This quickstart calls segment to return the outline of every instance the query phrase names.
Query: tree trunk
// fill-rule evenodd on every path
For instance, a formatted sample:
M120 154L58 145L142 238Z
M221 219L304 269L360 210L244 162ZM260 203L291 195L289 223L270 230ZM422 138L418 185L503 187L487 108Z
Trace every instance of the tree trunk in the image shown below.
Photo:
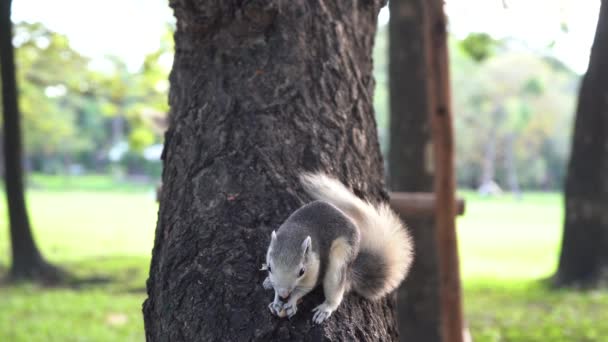
M5 176L5 164L4 145L4 141L5 137L4 136L3 131L0 131L0 177L4 178ZM1 64L0 67L1 69Z
M478 188L491 188L495 180L496 168L495 166L496 162L496 157L497 141L498 129L504 117L504 111L501 105L497 105L493 113L493 117L490 123L490 129L488 134L483 156L482 173Z
M110 119L111 125L111 139L113 146L123 141L125 137L125 128L126 120L121 114L118 114Z
M571 154L565 188L566 214L562 247L556 279L559 285L571 285L576 284L593 285L600 281L608 279L608 209L608 0L602 0L599 18L588 69L582 81L579 97Z
M35 243L28 218L24 196L23 181L21 136L20 119L18 107L18 97L12 40L11 0L1 1L0 14L0 62L2 82L3 116L5 172L5 184L9 215L9 220L12 256L12 263L10 273L12 279L32 279L50 282L55 282L60 274L59 270L47 263L42 256Z
M482 170L481 179L478 186L481 187L486 186L494 182L495 176L496 145L495 129L491 129L488 140L484 147Z
M389 2L391 16L389 24L390 50L389 54L390 96L390 109L389 183L392 191L423 192L432 192L434 188L434 174L429 119L430 105L429 100L429 76L427 71L429 66L425 34L426 21L424 0L394 0ZM436 231L433 219L418 218L406 220L414 239L416 259L408 277L399 290L398 301L398 322L401 341L441 341L441 314L439 302L439 270L437 254Z
M504 162L507 173L508 182L510 190L512 194L517 200L521 200L522 196L521 189L520 190L515 154L515 147L516 137L515 133L508 133L505 139L505 157Z
M176 50L170 88L170 124L165 138L163 185L146 301L143 311L147 339L151 341L258 341L279 340L386 341L396 339L395 302L388 298L375 303L350 293L333 316L321 326L312 326L310 310L322 301L322 292L318 289L304 298L298 313L291 321L272 317L267 307L273 294L261 288L265 273L258 271L264 261L271 231L304 202L305 197L297 179L301 171L323 170L338 177L363 198L373 201L385 201L382 164L372 106L373 79L371 55L378 11L384 2L367 0L336 2L309 0L251 2L173 0L171 4L177 17Z

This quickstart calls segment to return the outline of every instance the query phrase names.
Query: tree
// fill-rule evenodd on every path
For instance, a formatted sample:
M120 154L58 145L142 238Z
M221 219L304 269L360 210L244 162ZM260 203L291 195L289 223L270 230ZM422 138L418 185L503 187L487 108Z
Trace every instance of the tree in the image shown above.
M429 122L430 103L428 66L429 55L425 39L427 22L424 0L400 0L388 2L391 14L389 25L389 36L390 128L389 163L389 182L391 191L430 192L434 190L434 171L428 167L432 160L431 140ZM441 341L441 312L439 300L439 268L437 254L436 229L433 218L410 218L407 222L413 236L416 256L410 274L399 290L398 301L398 316L401 341Z
M168 69L167 61L172 57L172 28L168 25L158 50L147 55L141 69L134 72L128 69L126 64L118 58L110 56L104 58L103 64L98 60L91 61L72 49L66 36L56 33L39 23L29 23L21 22L14 25L15 58L20 98L20 112L24 138L24 157L29 170L39 172L67 171L70 164L75 163L100 170L108 160L107 153L118 143L129 143L130 152L127 159L140 167L144 160L140 153L142 149L160 140L161 135L154 132L148 116L165 116L167 111Z
M570 123L572 115L570 101L573 95L573 86L577 79L573 72L533 53L504 50L472 65L473 61L463 53L461 43L452 44L453 87L459 91L455 93L455 111L460 119L455 122L457 128L458 172L461 184L475 187L495 181L502 185L508 185L515 194L520 186L527 188L555 187L560 181L562 163L565 167L567 151L561 146L568 143L568 134L564 134L564 128Z
M608 83L608 0L602 0L599 17L588 68L581 85L576 115L573 140L565 187L565 205L566 213L562 246L558 269L555 279L558 284L563 285L583 284L588 286L608 278L608 217L605 209L608 207Z
M78 129L78 116L84 106L83 90L89 88L87 67L88 60L70 47L67 37L54 32L38 23L19 23L14 26L15 31L14 36L17 72L17 80L20 97L20 115L24 134L24 157L34 169L41 170L57 169L56 165L68 162L71 155L93 145L91 138Z
M373 78L371 54L378 12L384 1L365 0L338 2L295 0L286 7L282 1L216 2L177 0L171 2L177 21L175 40L176 53L171 77L169 126L165 139L163 183L155 242L143 312L147 339L153 341L177 340L226 341L259 340L341 340L394 340L397 335L393 301L389 298L373 303L349 294L333 317L321 326L312 326L310 310L323 299L319 290L305 297L298 314L290 321L273 317L266 309L272 295L260 286L266 274L258 270L264 259L271 232L294 210L303 204L305 198L297 179L301 171L323 170L337 176L363 198L376 202L386 200L387 195L383 188L383 171L372 107Z
M3 124L5 168L5 183L9 215L12 257L12 262L10 274L13 279L34 279L48 281L56 281L61 273L58 269L46 262L36 245L29 222L25 203L23 187L21 133L14 59L14 49L12 43L11 0L1 2L0 9L0 64L2 76Z

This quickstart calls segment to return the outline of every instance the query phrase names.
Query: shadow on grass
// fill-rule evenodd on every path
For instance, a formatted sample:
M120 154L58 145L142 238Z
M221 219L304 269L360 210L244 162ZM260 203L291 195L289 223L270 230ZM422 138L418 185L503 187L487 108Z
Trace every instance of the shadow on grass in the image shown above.
M20 280L14 281L8 278L9 270L6 265L0 264L0 288L17 287L29 284L36 286L40 289L67 289L77 291L99 290L115 293L146 293L145 284L149 263L149 258L145 257L131 256L98 256L60 263L61 269L65 271L65 275L61 280L51 283L27 281Z
M88 286L95 286L104 285L115 281L115 278L111 276L97 275L98 276L93 276L85 278L81 278L71 277L66 281L65 285L73 289L79 289L84 288Z

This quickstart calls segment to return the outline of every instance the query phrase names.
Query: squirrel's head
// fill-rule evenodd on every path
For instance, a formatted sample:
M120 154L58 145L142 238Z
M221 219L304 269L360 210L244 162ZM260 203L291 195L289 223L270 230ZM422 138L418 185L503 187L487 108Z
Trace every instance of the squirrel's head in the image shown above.
M277 234L274 230L271 235L271 241L268 250L266 264L268 275L274 288L282 299L288 299L292 291L297 288L312 288L316 283L319 262L318 258L312 250L312 241L310 236L296 241L288 234Z

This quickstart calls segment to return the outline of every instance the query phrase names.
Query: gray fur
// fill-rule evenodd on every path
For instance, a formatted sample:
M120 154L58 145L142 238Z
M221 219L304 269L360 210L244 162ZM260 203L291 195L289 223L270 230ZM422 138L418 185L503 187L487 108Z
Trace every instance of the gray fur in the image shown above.
M350 281L354 290L361 295L367 298L373 298L384 286L388 273L387 266L383 257L371 251L365 250L361 250L353 263L350 275Z
M318 255L320 260L320 274L323 274L328 262L328 256L331 244L336 239L343 236L353 248L353 260L358 251L359 241L359 234L358 229L346 215L332 204L322 201L314 201L297 210L283 223L276 233L277 241L270 246L269 256L273 263L278 263L285 268L296 267L301 263L304 256L300 247L308 235L312 240L312 252ZM318 282L323 280L318 278Z
M271 284L275 291L275 299L269 306L270 311L275 315L281 317L292 317L297 311L297 301L322 282L326 296L326 302L316 308L316 312L313 317L314 322L319 323L328 318L341 301L344 290L347 286L346 268L354 259L358 251L359 241L359 230L351 220L334 205L321 201L316 201L302 207L292 214L278 230L271 235L271 242L268 250L266 269L270 268L265 285ZM328 267L340 268L330 273L339 272L338 279L332 278L328 281L324 281ZM336 248L332 253L332 246L337 240ZM330 264L330 254L334 259ZM299 273L304 268L304 274ZM334 304L330 306L329 301Z
M322 282L326 301L314 309L313 322L320 323L330 317L340 304L345 293L352 290L369 299L377 299L394 290L407 274L411 264L413 248L411 238L397 215L385 204L373 205L360 199L337 180L323 174L302 174L301 180L305 190L317 200L298 209L272 234L267 256L268 279L264 283L265 287L269 284L275 289L275 300L268 306L271 312L280 317L290 317L297 313L297 301Z

